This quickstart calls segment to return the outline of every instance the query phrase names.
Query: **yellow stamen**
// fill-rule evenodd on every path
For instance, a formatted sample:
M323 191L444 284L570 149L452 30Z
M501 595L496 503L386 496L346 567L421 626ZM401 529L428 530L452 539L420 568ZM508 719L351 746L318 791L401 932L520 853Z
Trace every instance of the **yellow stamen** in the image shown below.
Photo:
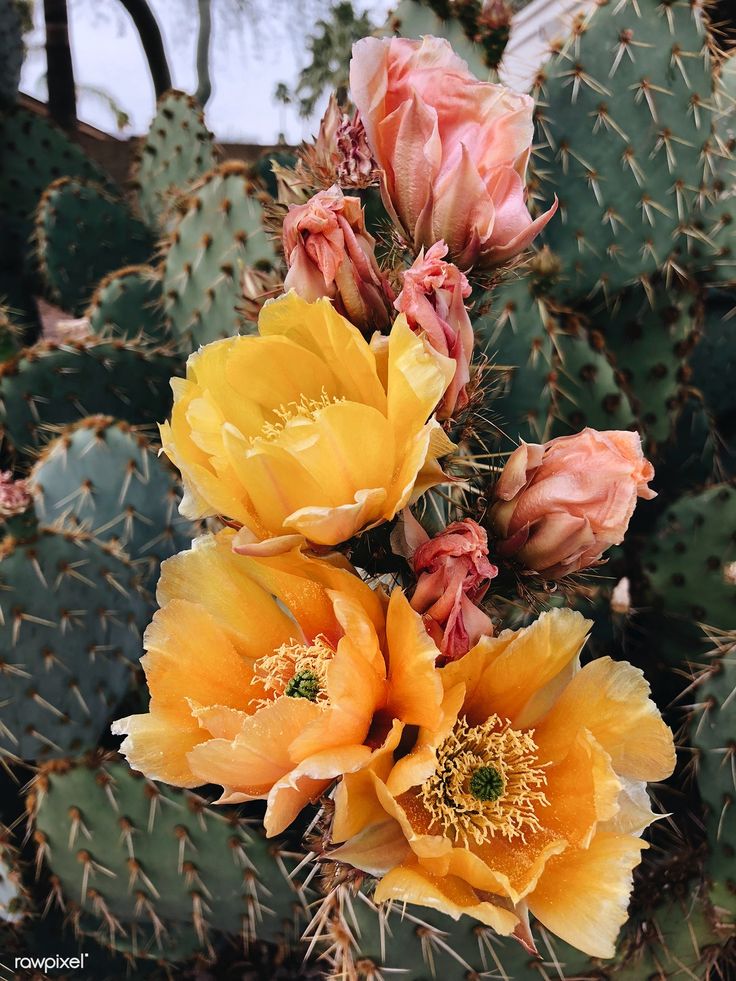
M265 422L259 435L252 438L252 443L261 438L272 441L278 438L291 422L298 419L309 421L315 421L320 411L332 404L344 401L344 397L329 396L323 386L319 399L314 399L302 394L299 400L280 405L280 406L272 411L279 421L275 422Z
M307 697L312 701L323 703L328 701L326 687L327 669L334 652L323 636L319 634L311 645L298 643L284 644L272 654L258 659L255 665L252 683L261 685L268 693L273 693L273 697ZM269 703L273 698L255 700L259 707Z
M512 729L509 722L494 715L480 725L471 728L465 718L460 719L438 750L438 763L434 773L421 787L421 799L432 817L431 832L440 832L465 846L471 838L479 845L498 834L508 839L519 837L525 843L527 833L538 831L541 826L535 810L549 803L542 789L547 783L544 767L539 765L533 731L523 732Z

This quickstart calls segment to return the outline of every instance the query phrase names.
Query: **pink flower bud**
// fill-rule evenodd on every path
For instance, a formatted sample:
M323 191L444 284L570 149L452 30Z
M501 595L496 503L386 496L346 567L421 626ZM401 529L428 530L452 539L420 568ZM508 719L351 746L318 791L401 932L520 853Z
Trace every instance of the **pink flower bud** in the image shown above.
M526 205L525 175L534 134L532 98L499 85L477 81L445 39L426 36L421 40L364 38L354 45L350 73L351 92L362 118L370 148L381 171L382 195L386 209L416 249L444 239L452 259L463 271L472 267L487 268L505 263L527 248L553 215L558 204L532 221Z
M0 517L10 517L23 512L30 506L32 499L26 480L14 480L11 471L0 472Z
M488 560L488 544L486 532L473 519L465 519L451 524L431 540L412 518L409 533L416 543L420 538L423 542L415 548L411 560L418 583L411 601L412 607L423 616L426 629L441 651L440 664L459 659L471 649L483 635L493 635L492 621L477 605L482 599L492 578L498 574L498 569Z
M467 405L468 397L466 387L470 379L469 369L474 343L474 332L463 300L470 295L471 289L465 276L456 266L442 260L449 250L444 242L437 242L425 254L423 249L413 265L403 275L403 288L394 303L395 308L406 315L409 326L417 334L423 333L431 346L440 353L455 360L456 368L454 377L437 409L437 419L449 419Z
M651 499L657 495L647 486L655 474L652 465L643 455L639 434L626 431L598 431L587 428L578 434L554 439L543 445L522 443L510 456L494 490L496 502L491 509L491 524L498 537L496 545L499 556L513 556L525 567L549 579L556 579L597 564L608 547L622 543L638 498Z
M326 296L332 299L337 310L366 334L383 329L390 324L390 305L395 295L379 267L374 254L375 241L366 230L362 207L359 198L345 196L337 185L316 194L303 205L291 205L284 221L283 230L284 252L289 268L284 284L286 290L293 289L309 303Z

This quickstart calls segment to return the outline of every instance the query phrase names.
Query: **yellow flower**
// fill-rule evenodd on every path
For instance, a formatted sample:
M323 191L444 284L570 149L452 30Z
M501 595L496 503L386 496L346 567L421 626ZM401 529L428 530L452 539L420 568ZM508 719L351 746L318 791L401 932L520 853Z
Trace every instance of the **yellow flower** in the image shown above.
M505 934L514 933L533 948L527 917L530 912L553 933L591 956L612 957L618 931L626 917L633 872L646 845L638 836L654 819L646 791L646 781L665 779L675 767L672 735L649 696L649 688L639 669L604 657L579 668L579 655L591 623L570 609L545 612L529 627L484 638L465 657L440 669L445 695L441 725L421 728L410 752L394 730L366 767L346 775L337 788L333 838L345 842L332 855L380 877L375 896L377 902L393 899L439 909L456 918L465 913Z
M437 652L399 589L389 599L360 580L342 556L315 560L296 548L272 556L244 557L232 552L233 532L227 529L216 536L206 536L163 564L158 590L159 609L145 635L146 654L142 660L151 696L149 712L116 721L112 732L126 737L121 748L132 766L151 778L187 788L213 782L224 787L219 803L258 799L268 801L264 823L269 836L284 830L307 802L317 799L339 774L371 763L373 737L403 725L436 725L442 698L442 686L434 662Z
M296 534L318 544L331 545L347 540L362 529L392 518L408 501L445 478L436 459L452 448L432 414L454 374L455 362L436 353L410 330L403 315L398 317L387 340L377 335L371 344L324 299L309 303L292 292L265 305L259 319L259 337L233 337L207 345L189 358L186 378L172 381L175 397L171 421L160 428L164 450L182 472L186 492L181 511L191 519L217 513L243 525L240 544Z

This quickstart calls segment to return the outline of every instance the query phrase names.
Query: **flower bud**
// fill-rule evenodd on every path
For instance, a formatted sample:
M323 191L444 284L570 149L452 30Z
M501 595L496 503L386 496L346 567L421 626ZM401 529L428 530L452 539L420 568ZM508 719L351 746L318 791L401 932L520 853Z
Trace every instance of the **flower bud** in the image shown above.
M437 419L450 419L468 404L467 386L470 379L469 369L474 343L474 333L464 302L471 290L466 277L456 266L443 260L448 250L445 242L437 242L425 254L423 249L410 269L403 274L403 288L394 303L395 308L406 315L409 326L416 333L424 335L431 346L440 353L455 360L457 366L454 378L437 409Z
M536 572L548 579L556 579L598 564L605 550L623 540L638 498L651 499L657 495L648 486L654 475L653 466L643 455L639 434L626 431L598 431L588 428L578 434L554 439L543 445L522 443L511 455L494 489L495 502L491 511L491 526L498 537L496 548L500 556L513 557L528 570Z
M375 241L366 229L362 207L359 198L344 196L337 185L316 194L303 205L292 205L285 219L283 229L284 252L289 268L284 284L286 290L293 289L310 303L322 297L329 297L338 311L367 335L385 329L391 321L390 306L395 294L379 267L374 254Z
M416 521L405 517L407 540L413 540L414 547L411 562L418 581L410 606L422 615L426 629L441 651L440 664L460 659L477 643L481 636L494 634L491 619L478 607L491 581L499 571L488 559L488 542L485 530L470 518L455 522L430 539Z

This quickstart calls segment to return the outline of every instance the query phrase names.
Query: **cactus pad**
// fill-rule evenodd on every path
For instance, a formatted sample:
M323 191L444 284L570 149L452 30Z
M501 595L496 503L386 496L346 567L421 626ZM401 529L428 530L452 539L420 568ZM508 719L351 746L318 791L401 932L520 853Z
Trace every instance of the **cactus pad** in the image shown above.
M132 180L137 190L141 215L151 227L159 226L178 196L193 182L215 166L216 158L212 137L205 124L201 107L193 97L176 90L170 90L161 96L148 134L141 144L133 170Z
M161 282L155 271L150 266L130 266L115 271L107 276L98 284L86 313L91 329L95 334L122 338L161 341L166 335L165 319L163 311Z
M43 194L36 215L36 239L42 276L52 299L64 309L78 315L83 312L98 281L107 274L125 265L147 262L153 251L153 239L148 229L132 215L124 201L94 182L64 176L53 182Z
M165 351L152 350L127 342L88 339L84 342L62 344L41 343L24 351L16 358L0 366L0 426L16 451L21 453L39 446L53 434L53 429L94 413L107 414L136 425L155 423L167 417L171 404L170 378L183 370L180 362Z
M271 265L277 258L262 224L262 206L244 164L232 161L210 172L192 189L187 199L186 211L173 232L163 264L164 306L173 332L184 350L238 332L246 323L238 310L242 300L241 277L244 266Z
M222 930L246 940L277 941L287 946L298 938L305 911L304 896L288 877L288 859L276 841L267 842L258 828L243 821L233 808L212 809L198 795L157 785L131 771L126 763L104 761L43 768L29 797L39 855L45 859L58 885L58 898L69 907L80 928L102 942L137 955L181 959L197 949L209 950L210 937Z

